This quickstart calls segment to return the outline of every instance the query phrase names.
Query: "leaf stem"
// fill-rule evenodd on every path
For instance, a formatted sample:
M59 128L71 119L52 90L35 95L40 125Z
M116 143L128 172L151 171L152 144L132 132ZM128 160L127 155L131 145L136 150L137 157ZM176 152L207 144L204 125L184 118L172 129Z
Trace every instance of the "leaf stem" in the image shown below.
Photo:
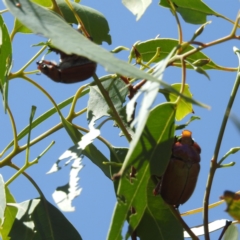
M32 84L36 87L41 91L42 91L47 98L51 101L57 111L61 118L64 118L58 106L54 100L48 92L38 84L34 81L28 77L24 75L24 76L21 77L26 80Z
M15 121L11 111L9 107L9 105L7 105L7 111L11 122L13 133L14 143L14 147L13 152L16 152L19 147L18 142L17 135L17 131Z
M84 85L79 88L74 96L69 112L68 117L67 115L66 119L71 122L72 120L76 115L75 111L74 111L77 101L84 89L88 87L89 85L90 84L86 84Z
M216 45L220 43L225 42L229 40L235 39L239 39L238 38L235 33L236 33L237 28L240 17L240 14L238 14L234 25L232 30L230 34L229 35L219 39L213 41L199 46L198 47L187 52L181 55L175 55L168 61L168 65L172 65L175 61L180 60L182 57L185 58L191 55L208 47Z
M183 38L182 29L177 13L174 5L172 1L170 0L168 0L169 3L173 14L176 20L178 29L179 43L180 44L182 44Z
M17 72L13 73L10 74L8 80L12 80L11 79L24 76L27 73L23 74L24 69L25 70L39 55L47 48L47 46L43 46L28 62L19 70Z
M186 64L184 58L181 58L182 70L182 78L181 85L180 94L176 100L176 105L180 102L181 98L181 95L183 95L186 81Z
M52 4L52 5L49 9L57 13L61 16L63 17L63 15L56 1L55 0L51 0Z
M26 172L22 171L21 173L29 180L38 192L40 196L44 199L45 199L45 197L39 186L37 184ZM9 164L10 167L15 169L19 171L16 173L20 172L21 169L19 167L12 163ZM5 186L8 186L11 182L9 181L5 183Z
M68 0L65 0L66 3L74 15L77 21L79 26L78 27L79 30L83 30L82 31L87 38L90 39L91 39L91 37L87 31L81 19L77 13L76 12L73 6L72 7L72 3Z
M131 141L131 136L128 132L123 123L110 98L107 91L105 90L100 81L96 75L95 73L93 76L95 82L104 98L110 109L115 121L116 121L118 125L129 142Z
M177 219L181 224L182 226L191 237L194 240L199 240L199 239L192 231L182 218L178 211L171 205L169 205L169 207L172 213Z

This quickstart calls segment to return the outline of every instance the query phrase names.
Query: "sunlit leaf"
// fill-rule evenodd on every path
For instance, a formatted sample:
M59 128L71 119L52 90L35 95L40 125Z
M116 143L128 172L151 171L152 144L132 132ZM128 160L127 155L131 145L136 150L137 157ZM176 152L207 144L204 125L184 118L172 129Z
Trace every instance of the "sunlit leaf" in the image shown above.
M181 121L183 118L189 114L194 112L192 106L193 105L189 102L185 101L182 97L177 106L176 113L176 119L177 121ZM161 91L169 102L176 102L178 95L174 93L168 92L170 91L163 89L165 90L161 90ZM192 96L192 94L189 89L189 85L187 84L185 84L183 94L188 97L191 98ZM175 84L172 84L172 87L178 91L179 92L180 92L181 86L180 82Z
M0 15L0 89L3 98L5 111L6 111L6 108L8 100L8 83L7 76L9 75L12 65L12 49L10 37L6 26L2 17L2 15Z
M221 196L221 199L225 200L227 207L226 211L230 216L239 221L240 221L240 195L230 191L225 191L223 196Z
M140 0L142 1L136 0L122 0L123 5L125 5L125 7L135 15L136 15L136 20L138 21L142 16L150 4L151 4L152 0Z
M79 171L83 168L82 161L83 151L88 145L92 143L94 139L100 135L100 130L96 129L91 125L89 125L90 131L82 137L80 142L74 146L65 151L54 164L48 173L52 173L61 170L60 164L64 159L68 159L65 165L67 165L72 162L70 174L69 182L63 186L58 187L53 194L53 198L55 202L62 211L73 211L76 209L72 205L72 201L81 194L81 190L78 186L79 176L78 178Z
M74 160L72 165L71 166L69 182L66 185L58 187L57 188L52 195L53 198L58 207L62 210L60 211L71 212L75 210L75 209L72 205L72 201L78 196L79 196L83 188L79 188L78 184L79 180L78 176L79 172L83 167L80 156Z
M153 175L161 176L166 168L171 155L171 147L173 142L174 136L175 105L170 103L166 103L156 107L151 111L148 119L142 133L136 142L133 140L130 144L130 148L124 162L125 166L122 168L127 169L132 165L136 170L136 178L132 178L132 184L129 180L129 174L124 174L120 177L117 195L119 197L119 201L116 205L108 237L109 240L114 239L120 239L122 227L124 222L127 218L130 207L133 206L136 210L136 214L134 214L134 221L131 222L131 227L134 231L140 222L147 206L147 191L146 191L149 179Z
M21 240L38 240L42 239L55 240L64 240L68 239L75 240L80 240L82 239L80 235L77 231L61 212L46 200L37 199L33 199L14 205L18 208L18 212L12 228L9 234L10 240L19 240L19 236L21 236Z
M0 175L0 218L1 224L3 223L4 219L4 213L6 206L6 200L5 185L2 175Z
M143 62L147 62L153 58L153 57L156 53L157 48L160 48L160 54L159 56L155 58L154 62L158 62L163 59L171 52L174 47L178 46L179 43L177 39L162 38L158 38L156 39L152 39L142 42L138 42L138 43L134 45L141 55ZM205 64L202 68L206 70L211 69L219 69L220 67L211 60L208 56L203 53L199 51L187 57L186 60L192 63L200 59L209 59L209 63ZM192 47L194 46L189 45L180 53L184 53L196 48ZM131 52L130 58L135 58L135 56L133 52ZM175 65L181 67L181 64L179 60ZM187 68L194 69L188 63L186 66Z
M213 232L218 230L224 228L226 224L226 221L230 221L226 219L221 219L219 220L218 220L211 222L208 224L209 232ZM199 225L201 226L191 227L192 232L197 236L201 236L204 235L204 227L203 225ZM184 237L186 238L190 238L190 236L185 230L184 232Z
M238 228L233 224L231 224L227 229L223 237L223 240L231 240L229 239L233 240L237 240L239 239L239 235Z
M10 240L10 238L8 236L9 233L15 220L15 219L17 212L17 208L10 206L7 205L5 209L4 217L4 221L2 226L1 227L0 231L2 239L5 240ZM7 204L10 203L15 203L15 199L14 198L7 187L5 188L6 194L6 200Z
M186 22L194 24L202 24L206 22L207 20L207 16L209 15L213 15L218 17L222 16L207 6L203 1L199 0L190 1L188 0L170 0L174 3L176 11L180 13L182 17ZM169 2L166 0L160 0L160 5L164 7L170 8Z

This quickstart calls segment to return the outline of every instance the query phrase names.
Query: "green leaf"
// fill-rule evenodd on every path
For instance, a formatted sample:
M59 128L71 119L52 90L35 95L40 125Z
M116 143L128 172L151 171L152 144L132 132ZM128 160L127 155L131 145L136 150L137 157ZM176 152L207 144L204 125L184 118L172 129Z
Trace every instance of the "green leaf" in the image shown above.
M32 33L32 31L21 23L18 19L15 18L14 22L14 26L12 31L12 35L14 32L14 34L18 32L26 34L31 33Z
M83 154L87 157L96 165L100 168L107 177L111 179L110 168L109 166L103 164L103 162L108 162L109 160L103 155L102 151L100 151L92 144L90 144L84 149Z
M107 71L121 74L125 76L138 78L143 79L147 79L151 81L160 82L163 87L171 89L169 85L162 81L154 77L149 74L144 72L129 64L114 57L111 53L90 41L80 34L61 18L55 14L48 10L40 6L35 4L30 1L24 0L21 1L21 8L16 7L15 1L8 0L4 0L5 4L13 15L17 18L25 25L35 33L46 37L50 39L52 45L68 54L72 54L73 53L79 55L84 56L94 61L99 63L104 66ZM37 11L38 15L35 14Z
M82 136L82 135L74 125L73 127L73 124L68 121L63 117L61 117L61 119L63 126L72 140L73 142L73 143L77 144L80 140Z
M99 89L97 86L90 86L90 90L88 103L87 110L87 118L90 123L93 119L95 121L100 118L104 116L109 116L111 115L109 107L106 102ZM126 85L121 79L117 78L118 79L110 79L106 81L105 80L102 84L104 88L108 93L109 97L112 101L113 104L118 112L120 111L123 105L123 104L126 100L126 96L128 92L128 87L127 89Z
M73 159L78 159L82 154L88 157L93 163L99 167L108 178L111 178L110 174L110 170L109 166L103 164L103 162L108 162L109 160L103 155L101 151L100 151L92 144L87 145L84 150L80 149L78 145L78 144L71 147L65 152L67 154L60 157L62 159L57 160L55 164L53 165L51 169L48 173L50 173L58 171L60 169L59 164L59 162L63 159L68 158L66 157L71 157L71 161ZM78 132L81 136L80 140L83 136L82 133Z
M86 6L72 2L71 3L72 5L77 14L81 19L87 31L90 35L95 43L100 44L104 41L110 44L112 43L110 34L109 33L110 29L107 21L103 14L96 10ZM66 3L65 0L57 0L60 9L63 14L66 21L70 23L77 23L73 13L69 8Z
M188 0L170 0L174 3L176 11L179 12L183 19L187 22L193 24L202 24L206 22L207 20L207 16L209 15L213 15L217 17L221 17L223 16L214 11L210 8L204 3L200 0L196 0L192 1ZM166 0L160 0L160 5L164 7L170 8L169 2Z
M77 231L61 212L46 200L37 199L33 199L14 205L18 208L18 212L12 228L10 232L9 237L13 240L19 240L19 236L21 236L21 240L41 240L45 239L52 240L64 240L68 239L75 240L80 240L82 239L80 235Z
M155 187L153 182L150 178L147 188L147 206L143 216L136 230L137 235L139 236L141 240L154 240L158 239L159 240L176 239L180 240L183 239L183 229L179 221L175 217L172 213L168 206L160 196L154 196L152 192ZM136 215L133 215L129 217L131 222ZM174 232L172 230L174 225Z
M221 199L225 200L227 207L226 211L230 216L239 221L240 219L240 195L230 191L225 191L223 196L221 196Z
M2 175L0 175L0 223L2 224L4 220L4 213L6 206L6 200L5 185Z
M15 220L15 219L17 212L17 208L7 205L5 209L4 217L4 221L3 225L2 225L0 230L1 236L3 240L10 240L10 238L8 236L9 233ZM9 203L14 203L16 202L14 198L10 192L10 191L7 187L5 188L6 194L6 202Z
M153 1L149 0L144 0L140 1L136 0L123 0L122 2L125 7L135 15L137 15L137 16L136 20L138 21L143 15L146 10L151 3Z
M45 7L51 7L52 5L52 1L50 0L33 0L31 1Z
M231 224L227 229L223 237L223 240L230 240L228 239L234 240L238 240L239 238L238 228L233 224Z
M105 17L101 13L96 10L86 6L75 3L71 3L78 16L80 17L85 27L95 43L100 44L104 41L108 43L109 44L111 44L111 36L109 35L109 31L110 31L108 23ZM60 9L63 14L66 21L70 23L77 23L73 13L69 8L65 1L66 0L57 0ZM19 32L22 33L32 33L33 31L28 28L28 27L24 25L16 18L14 22L14 26L13 31L15 33ZM40 5L44 7L51 7L52 3L50 0L33 0L32 2L38 3Z
M177 121L181 121L183 118L189 114L194 112L191 103L182 98L181 99L177 106L176 115L176 119ZM178 95L167 90L164 89L160 92L163 93L167 100L167 101L172 102L176 102ZM189 85L187 84L185 84L184 90L183 94L188 97L191 98L192 98L192 94L189 89ZM181 86L180 82L175 84L170 85L179 92L180 92Z
M53 193L52 196L55 202L61 211L70 212L76 211L75 210L75 208L72 203L75 198L81 194L82 189L80 188L78 183L80 178L78 174L83 167L82 162L82 157L80 156L73 160L71 159L64 165L68 165L70 161L71 160L72 164L70 170L69 176L69 180L66 184L62 186L58 186Z
M134 45L139 53L140 53L143 61L146 62L150 61L154 56L156 53L157 48L160 48L160 55L156 58L154 62L158 62L163 59L171 52L173 48L179 45L179 44L178 40L174 39L165 38L161 38L159 39L152 39L142 42L138 42L138 43ZM222 67L214 63L208 56L203 53L199 51L187 57L186 60L192 63L200 59L209 59L209 63L208 63L202 67L206 70L212 69L216 69L217 70ZM190 45L185 48L184 49L181 53L185 53L196 48ZM129 58L135 58L135 55L131 51ZM181 64L179 60L175 65L181 67ZM190 69L194 69L188 64L185 66Z
M6 109L8 101L8 83L7 76L9 75L12 65L12 49L10 37L6 26L3 19L1 15L0 16L0 90L3 96L3 99L5 111L6 111Z
M123 174L120 179L117 195L120 199L116 205L109 232L108 237L109 240L116 239L121 239L121 233L124 222L127 218L129 210L132 205L135 209L136 213L134 216L134 222L131 222L131 227L134 231L140 222L147 206L147 187L151 175L161 176L165 171L171 155L171 149L174 138L174 129L175 105L170 103L166 103L159 105L151 111L143 131L137 142L130 143L130 148L125 159L124 164L125 164L124 168L127 169L132 166L136 169L136 178L132 178L132 184L129 180L129 174Z

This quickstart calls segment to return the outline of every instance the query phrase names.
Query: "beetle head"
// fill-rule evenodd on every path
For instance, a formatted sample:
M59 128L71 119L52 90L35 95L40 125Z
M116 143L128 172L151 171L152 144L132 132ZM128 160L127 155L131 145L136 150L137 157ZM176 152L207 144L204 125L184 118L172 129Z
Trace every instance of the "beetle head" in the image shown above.
M37 62L38 68L41 72L53 80L53 81L60 82L61 78L60 77L60 73L58 67L55 63L49 61L43 60Z

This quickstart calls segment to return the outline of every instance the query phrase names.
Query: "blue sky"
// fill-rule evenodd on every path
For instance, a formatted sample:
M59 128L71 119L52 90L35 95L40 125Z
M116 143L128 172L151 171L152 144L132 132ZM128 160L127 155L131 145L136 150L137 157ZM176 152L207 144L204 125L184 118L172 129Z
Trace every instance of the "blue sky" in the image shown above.
M201 161L201 170L195 192L189 201L179 208L181 212L196 208L201 207L211 160L221 122L236 75L236 73L211 70L208 73L211 79L210 81L204 76L192 71L187 71L187 81L195 99L211 106L211 111L194 106L195 115L201 117L201 121L195 121L187 128L193 132L194 138L202 148ZM175 20L169 10L158 6L158 1L153 1L141 19L136 22L136 18L122 5L121 1L102 0L104 1L83 0L82 4L94 8L103 13L108 21L112 38L112 45L103 44L104 48L111 50L120 45L130 48L136 41L143 41L154 38L158 35L163 38L178 38ZM66 213L67 218L77 229L84 239L105 239L107 234L113 209L116 201L112 182L104 176L102 172L85 157L83 161L84 167L80 174L80 185L83 189L82 194L73 202L77 210L73 213ZM49 201L53 203L51 195L57 186L65 184L68 178L69 168L65 168L56 174L46 175L52 165L65 150L73 145L65 131L61 130L32 147L30 158L34 160L52 140L56 140L54 147L34 166L27 170L39 185ZM9 93L9 103L16 121L18 133L28 124L31 105L37 106L36 118L53 106L36 88L21 79L16 79L10 82ZM216 202L225 190L240 191L239 158L240 154L236 154L229 157L226 162L236 161L236 165L230 168L220 169L216 173L210 198L210 202ZM38 47L30 46L45 40L40 36L18 34L13 43L13 71L17 70L22 66L38 51ZM233 52L233 46L240 48L239 41L232 41L209 48L204 51L213 61L222 66L237 67L238 63L237 57ZM32 78L49 92L57 103L75 94L81 83L71 85L57 84L42 75L33 75ZM207 18L213 22L206 27L198 41L209 42L229 34L232 28L232 24L220 18L210 16ZM18 202L39 196L32 186L24 177L20 176L18 180L10 185L10 189ZM239 8L239 1L231 0L231 4L223 0L209 0L204 2L214 10L233 20L236 18ZM231 121L227 125L219 156L223 156L230 148L239 146L240 133ZM0 152L12 139L12 134L8 116L1 111L0 116L1 121L0 128L1 135ZM118 136L118 130L112 128L112 123L108 122L101 131L103 136L116 146L128 146L127 142ZM180 69L168 68L164 75L164 81L171 83L179 83L181 79ZM226 207L224 203L219 207L210 211L209 217L210 221L224 218L231 219L224 211ZM36 137L45 130L59 122L59 117L55 114L50 120L32 132L32 137ZM180 17L183 28L183 40L186 41L190 39L195 31L199 26L187 24ZM193 226L202 224L202 215L198 214L193 216L185 217L186 222ZM239 105L240 98L238 93L232 112L240 118ZM15 171L11 169L4 168L0 171L6 181ZM11 14L7 13L3 15L10 32L13 25ZM13 161L20 166L24 163L25 153L21 153ZM86 115L75 120L80 126L87 127ZM80 100L76 106L79 110L85 107L88 99L87 97ZM108 156L108 150L100 142L96 141L98 148ZM127 61L128 52L122 52L116 56ZM97 71L98 76L102 76L106 71L99 65ZM38 67L33 63L27 70L34 70ZM156 104L162 102L165 98L159 97ZM53 54L50 59L57 60L57 57ZM0 9L5 9L1 1ZM21 144L25 143L27 139L22 139ZM62 113L67 114L67 108ZM188 121L188 116L183 122Z

